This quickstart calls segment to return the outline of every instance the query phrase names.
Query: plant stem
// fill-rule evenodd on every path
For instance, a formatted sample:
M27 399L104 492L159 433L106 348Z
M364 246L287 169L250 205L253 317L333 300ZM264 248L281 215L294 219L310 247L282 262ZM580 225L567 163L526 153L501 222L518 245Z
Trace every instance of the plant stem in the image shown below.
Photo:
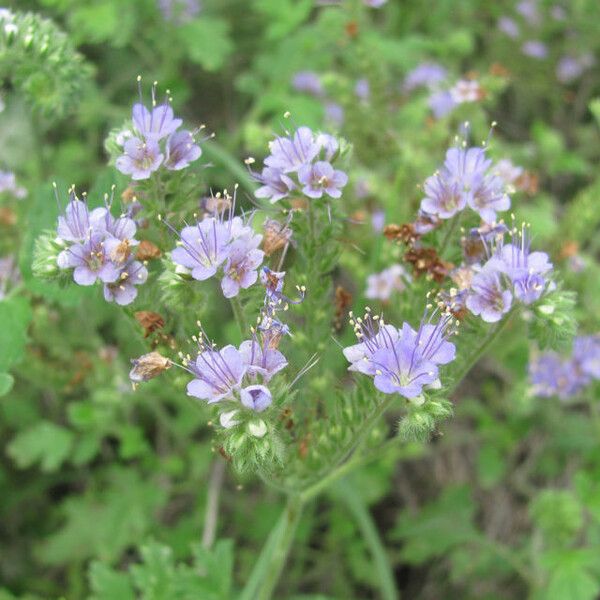
M211 548L214 542L216 534L220 492L224 481L225 469L226 463L220 456L216 456L212 465L207 496L206 507L202 540L202 546L207 549Z
M371 515L361 496L346 479L337 483L333 490L334 496L339 500L344 503L353 517L372 556L376 578L383 600L397 600L400 596L396 584L394 575L390 565L385 547Z
M263 548L246 585L238 600L270 600L285 565L298 523L302 514L303 502L299 495L289 496L284 510Z
M234 297L230 298L231 307L236 321L241 332L242 338L248 333L247 324L244 313L239 296Z
M505 329L518 309L512 309L504 320L497 323L490 335L486 336L482 342L468 358L464 366L456 377L449 391L449 393L453 392L474 366Z
M213 139L205 143L202 147L205 156L220 164L236 178L241 186L254 197L256 186L248 172L241 164L242 163L225 148Z
M450 241L453 234L454 233L459 222L461 213L459 211L452 219L450 225L444 237L438 254L441 257L446 249L447 246Z

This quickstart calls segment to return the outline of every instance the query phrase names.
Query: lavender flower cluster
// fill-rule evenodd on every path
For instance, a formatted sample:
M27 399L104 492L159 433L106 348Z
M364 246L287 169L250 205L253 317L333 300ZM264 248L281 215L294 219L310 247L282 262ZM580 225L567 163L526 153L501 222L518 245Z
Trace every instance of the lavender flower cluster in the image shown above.
M258 270L264 259L265 252L258 248L264 236L255 233L251 225L252 218L246 219L234 215L235 199L223 204L229 207L213 213L206 213L204 217L193 225L187 225L179 232L169 226L179 238L178 246L171 252L171 258L178 267L178 272L190 275L194 280L203 281L215 276L220 278L221 287L224 297L229 298L237 296L241 289L247 289L258 280Z
M219 418L222 426L229 429L241 423L245 412L246 416L265 411L273 402L272 394L267 385L275 375L287 366L287 359L278 349L282 337L289 333L289 328L277 318L277 312L287 309L290 302L297 303L302 301L304 289L298 288L302 295L299 300L291 300L282 294L285 272L274 272L266 267L261 272L261 280L266 289L265 300L257 330L253 329L251 339L243 341L238 348L228 345L220 349L209 343L202 330L195 339L199 351L194 361L189 357L183 357L184 368L195 377L187 386L188 395L205 401L209 404L219 403L222 407ZM248 431L255 437L263 437L267 431L267 424L262 420L248 422Z
M133 180L146 180L163 165L169 170L176 171L183 169L201 156L201 148L194 142L194 133L186 129L178 130L183 120L174 117L173 110L168 101L157 106L155 95L155 85L152 89L152 106L150 110L144 106L140 87L140 102L133 105L132 113L132 128L121 131L117 136L116 141L122 148L123 154L116 159L116 167L123 174L130 175Z
M107 202L106 206L89 210L85 197L81 201L72 188L64 214L58 217L57 242L64 248L57 257L57 264L60 269L72 270L73 278L78 285L89 286L99 281L103 283L105 300L122 305L129 305L136 297L138 292L137 287L147 280L148 272L145 265L134 257L131 249L140 243L135 238L137 227L130 215L125 214L115 218L111 213L111 203Z
M323 133L315 134L309 127L301 126L292 134L277 137L269 143L270 155L263 160L265 165L260 174L252 173L256 180L262 184L255 193L256 198L268 198L272 204L290 196L291 191L300 190L307 198L318 199L325 195L335 199L342 197L342 188L348 183L348 176L343 171L334 169L332 164L339 152L339 143L333 136Z
M398 394L418 405L424 403L423 388L439 388L441 384L439 377L439 365L446 365L455 359L455 345L448 340L455 331L456 323L449 311L443 311L436 324L432 322L439 310L423 318L417 332L406 321L400 329L386 323L377 315L372 315L368 307L364 317L352 318L351 322L359 342L342 350L344 355L351 364L349 370L361 373L373 377L375 388L386 394Z
M528 233L525 225L519 230L514 228L509 231L501 224L494 227L480 228L470 232L471 240L478 236L487 259L484 263L477 262L471 266L470 284L463 296L466 308L472 313L481 317L483 321L490 323L499 321L512 308L514 300L526 305L530 305L539 299L545 291L551 289L554 283L548 278L554 267L545 252L531 251ZM507 232L511 238L510 243L505 243L504 237Z
M572 354L568 357L562 357L555 352L547 352L534 357L529 366L529 376L533 394L540 397L557 397L561 399L568 399L577 395L594 380L600 380L600 335L578 336L573 341Z
M477 212L486 223L496 222L497 212L509 210L510 200L505 180L492 169L492 161L486 157L486 149L481 147L461 148L455 147L448 149L443 167L425 181L424 188L425 196L421 203L421 211L439 219L450 219L467 207Z

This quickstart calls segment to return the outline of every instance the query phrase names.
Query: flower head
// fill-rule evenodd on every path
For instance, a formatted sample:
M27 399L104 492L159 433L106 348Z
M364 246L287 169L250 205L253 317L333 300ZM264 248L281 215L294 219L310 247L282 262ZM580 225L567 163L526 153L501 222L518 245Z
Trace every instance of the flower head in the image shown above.
M258 278L258 274L257 270L264 258L264 252L256 247L262 239L262 235L255 235L251 237L242 237L232 242L228 249L228 258L224 268L224 273L221 283L223 293L226 298L230 298L235 296L239 293L240 289L246 289L255 283Z
M323 161L319 161L312 165L306 165L299 170L298 177L300 182L303 186L302 190L305 195L311 198L320 198L324 193L333 198L340 198L342 193L340 189L345 186L348 181L347 175L343 172L339 170L335 170L329 162Z
M200 157L202 153L200 146L194 143L194 139L192 133L186 130L181 130L171 134L167 140L165 166L170 170L180 170L185 168Z
M473 277L469 294L466 301L466 307L475 315L481 316L482 320L489 323L497 322L511 309L513 295L506 287L502 277L504 269L502 263L497 259L493 258L488 261Z
M447 75L447 70L442 66L434 62L424 62L419 65L408 73L405 78L403 85L403 89L407 92L422 86L430 88L446 79Z
M127 305L132 303L137 296L138 291L136 286L140 285L146 282L148 275L147 269L141 262L134 260L130 260L123 268L120 273L117 281L113 283L104 283L104 299L109 302L113 301L117 304L122 305Z
M133 180L139 180L148 179L152 173L158 170L164 159L164 155L162 154L157 140L152 138L145 140L135 137L131 137L124 143L124 155L120 156L116 161L116 166L119 171L125 174L131 175Z
M307 127L300 127L294 134L284 137L277 137L274 141L270 142L269 147L271 154L264 161L267 166L278 169L284 173L288 173L298 171L301 167L310 162L316 157L320 150L320 146L317 142L311 129Z
M241 389L240 394L240 401L245 407L257 412L262 412L272 404L272 395L268 388L262 385L251 385Z
M321 97L325 93L319 75L312 71L300 71L295 73L292 79L292 85L296 91L307 93L316 97Z
M379 273L369 275L367 279L367 289L364 295L370 299L378 299L384 301L389 300L393 292L401 292L405 290L407 283L411 281L410 275L406 271L400 264L395 264Z

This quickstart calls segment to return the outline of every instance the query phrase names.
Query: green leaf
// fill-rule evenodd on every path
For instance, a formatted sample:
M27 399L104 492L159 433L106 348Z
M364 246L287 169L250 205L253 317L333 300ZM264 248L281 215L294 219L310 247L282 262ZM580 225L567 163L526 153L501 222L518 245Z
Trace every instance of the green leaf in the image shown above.
M181 26L178 31L182 42L191 60L199 64L208 71L215 71L222 67L227 57L233 49L233 45L228 33L228 25L224 20L204 17L193 21Z
M575 564L560 565L554 569L550 578L546 592L541 596L546 600L593 600L598 597L600 590L600 582L590 575L589 571Z
M503 476L506 470L506 462L498 448L488 444L484 444L480 449L478 456L477 463L479 479L483 488L490 488L497 484Z
M27 299L19 297L14 297L6 300L0 301L0 323L2 323L2 334L0 337L0 372L7 371L12 365L17 363L23 359L25 352L25 347L27 340L27 329L32 317L31 310Z
M13 376L9 373L0 373L0 397L4 396L10 392L13 386L14 380Z
M10 443L7 450L8 454L16 463L19 468L28 468L39 461L42 471L49 472L54 471L59 468L69 455L72 447L74 437L72 432L49 421L40 421L30 428L18 434Z
M90 586L93 593L91 600L125 600L135 600L135 595L130 582L129 577L126 573L121 573L114 570L102 563L96 561L90 565L89 576Z

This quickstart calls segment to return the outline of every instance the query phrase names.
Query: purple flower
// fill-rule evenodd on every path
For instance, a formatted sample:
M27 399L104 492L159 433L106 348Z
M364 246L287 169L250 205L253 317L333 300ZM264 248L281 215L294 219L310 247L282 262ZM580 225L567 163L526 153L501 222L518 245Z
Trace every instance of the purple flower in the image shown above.
M215 275L219 266L224 263L229 255L228 245L231 239L231 230L219 219L212 217L207 217L193 226L184 227L180 235L180 245L172 251L171 255L173 262L191 270L191 274L194 279L201 281L205 280Z
M180 170L185 168L200 157L202 152L200 147L194 143L194 139L192 133L186 130L181 130L170 135L167 141L165 166L170 170Z
M510 310L512 303L512 293L506 289L502 280L502 275L504 268L502 264L498 259L492 258L474 276L472 282L470 291L466 301L466 307L475 315L481 316L482 320L489 323L497 322Z
M388 0L363 0L364 4L368 7L373 8L379 8L386 4Z
M186 365L195 378L187 386L187 394L207 401L210 405L232 395L233 391L239 388L247 369L246 365L241 354L235 347L229 345L218 351L207 348L199 353L195 361Z
M391 348L399 338L400 334L397 328L391 325L386 324L376 315L372 315L368 310L363 318L358 318L354 319L352 313L350 322L359 341L359 343L344 348L343 353L345 357L351 364L348 370L355 371L374 376L376 368L372 360L373 355L379 350L383 348Z
M201 4L199 0L158 0L158 6L165 20L173 22L177 24L182 24L191 20L199 14L201 10Z
M368 101L370 94L370 87L368 79L362 78L358 80L357 79L354 90L355 94L360 100L364 101Z
M255 191L256 198L268 198L272 204L288 196L289 192L296 188L294 181L280 169L271 167L264 167L261 174L253 173L253 177L263 185Z
M132 113L132 121L137 131L144 140L148 141L152 140L156 142L170 135L176 131L182 123L181 119L174 118L173 108L167 103L154 107L151 112L141 103L137 103L133 106Z
M85 286L92 285L98 280L107 283L115 283L119 277L120 269L110 261L104 246L104 235L97 233L91 233L86 241L73 244L58 255L57 264L61 269L74 268L73 275L74 280L77 284Z
M325 102L324 111L326 120L336 127L341 127L344 121L345 115L343 107L339 104L335 102Z
M510 159L501 159L496 163L492 169L492 174L498 177L500 177L506 186L514 185L519 178L523 175L524 171L522 167L514 165Z
M452 111L455 107L456 103L451 93L446 90L434 91L429 97L428 104L436 119L442 118Z
M324 95L324 90L320 78L318 74L312 71L300 71L295 74L292 79L292 85L296 91L308 93L316 97L320 97Z
M509 37L513 39L517 38L519 34L519 27L517 23L513 19L509 17L504 16L499 19L497 24L499 30Z
M579 336L574 339L572 357L577 366L578 370L586 376L595 379L600 379L600 335L592 335L588 336Z
M552 270L553 266L545 252L530 252L530 243L524 227L515 241L502 246L497 256L502 262L502 268L512 282L515 297L527 305L537 300L547 287L546 274Z
M523 0L517 4L516 7L517 12L526 20L528 24L534 26L540 24L540 16L538 7L537 0Z
M563 400L577 395L586 384L587 382L583 380L571 360L562 358L554 352L547 352L537 357L530 362L529 369L529 377L533 394L540 397L558 397Z
M442 66L434 62L426 62L419 65L407 74L404 81L403 86L404 91L409 92L419 87L423 87L424 86L429 88L445 80L447 76L447 70Z
M241 238L233 241L228 250L228 258L224 268L224 273L221 283L223 293L226 298L230 298L238 295L241 289L246 289L255 283L258 278L258 274L257 270L264 258L264 252L256 248L262 239L262 235L257 235L250 238Z
M521 48L523 54L532 58L539 59L545 59L548 55L548 49L546 45L542 42L538 40L531 40L524 42Z
M77 199L74 192L70 191L70 200L66 207L65 214L58 217L57 235L62 239L69 242L80 242L87 238L91 230L89 210L86 203Z
M0 257L0 301L4 298L9 288L20 280L20 274L14 256L10 256Z
M0 171L0 194L5 192L13 196L18 199L24 198L27 194L27 190L22 187L17 185L15 174L11 172L5 171Z
M307 127L300 127L293 136L285 137L278 137L268 145L272 154L264 160L265 164L270 167L277 169L284 173L288 173L297 171L306 164L312 161L317 155L321 149L311 129Z
M117 281L113 283L105 283L104 288L104 299L109 302L113 301L117 304L122 305L127 305L132 303L138 294L137 286L146 282L148 276L148 272L145 266L139 261L132 260L123 268Z
M400 264L395 264L379 273L369 275L367 279L367 289L364 295L370 299L377 299L385 301L389 300L393 292L401 292L405 290L407 283L411 282L411 277Z
M260 375L263 381L268 382L278 372L287 366L288 363L284 355L271 344L272 338L268 335L263 335L263 343L261 344L255 336L252 340L245 340L240 346L239 350L247 367L247 373L254 376Z
M326 161L330 162L334 158L337 153L339 149L339 143L337 139L333 136L329 134L323 133L319 133L316 137L316 143L320 146L320 151L324 151L324 157Z
M442 219L448 219L464 209L466 205L466 197L462 192L461 186L456 182L449 181L443 174L437 173L426 179L424 186L424 191L426 195L421 202L421 209L425 212L436 216Z
M272 404L272 395L268 388L262 385L251 385L241 389L240 394L240 398L241 402L245 407L255 411L256 412L262 412Z
M133 180L139 180L148 179L152 173L158 169L163 161L164 156L161 152L158 142L154 139L149 139L145 141L136 137L132 137L127 140L124 145L124 155L120 156L116 161L116 167L122 173L130 175Z
M341 189L347 184L348 178L346 174L339 170L334 170L331 164L325 161L317 161L315 164L302 167L298 174L299 183L305 186L301 189L305 195L311 198L321 198L324 193L333 198L340 198L342 193Z
M449 91L449 93L456 104L479 101L483 96L483 92L478 82L473 80L460 79Z

